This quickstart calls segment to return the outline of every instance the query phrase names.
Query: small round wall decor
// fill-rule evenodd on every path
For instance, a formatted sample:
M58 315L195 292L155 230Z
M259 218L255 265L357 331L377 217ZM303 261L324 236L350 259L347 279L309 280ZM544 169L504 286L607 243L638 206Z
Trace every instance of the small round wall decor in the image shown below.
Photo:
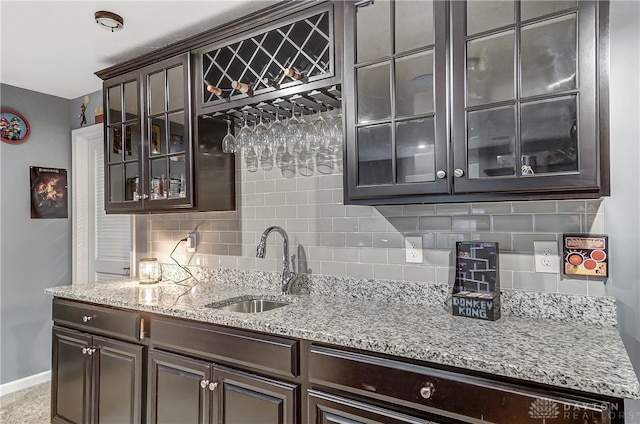
M17 112L6 110L0 110L0 139L4 142L11 144L19 144L25 142L28 138L30 134L30 125L26 118Z

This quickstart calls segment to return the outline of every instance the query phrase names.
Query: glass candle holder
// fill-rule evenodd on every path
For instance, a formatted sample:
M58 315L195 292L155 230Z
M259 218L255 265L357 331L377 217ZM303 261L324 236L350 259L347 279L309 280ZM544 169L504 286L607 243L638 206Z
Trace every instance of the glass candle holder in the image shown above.
M159 282L161 278L161 269L157 259L155 258L145 258L140 260L138 266L138 272L139 280L140 284L153 284Z

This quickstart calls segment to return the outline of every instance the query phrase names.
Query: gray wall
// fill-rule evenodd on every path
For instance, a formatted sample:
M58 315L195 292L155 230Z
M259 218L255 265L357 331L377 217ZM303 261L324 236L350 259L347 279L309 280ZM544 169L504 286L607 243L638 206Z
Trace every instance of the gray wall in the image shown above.
M46 287L70 284L71 278L71 219L30 219L29 167L34 165L67 169L70 181L71 152L69 112L69 100L1 84L0 89L0 101L3 109L8 108L16 110L28 119L31 125L31 135L27 141L18 145L0 143L0 233L1 237L0 282L0 383L5 383L49 370L51 361L51 297L42 293Z
M103 101L102 91L98 91L87 95L89 99L85 114L87 123L83 126L90 126L95 124L95 109L102 106L102 99ZM81 120L79 117L84 99L84 96L70 100L70 118L71 130L73 130L81 127Z

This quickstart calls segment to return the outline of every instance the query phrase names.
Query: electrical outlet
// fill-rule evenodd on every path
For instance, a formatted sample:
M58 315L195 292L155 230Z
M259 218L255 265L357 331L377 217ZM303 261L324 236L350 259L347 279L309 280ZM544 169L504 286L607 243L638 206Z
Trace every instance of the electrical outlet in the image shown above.
M534 241L535 271L538 273L548 273L559 274L560 270L560 260L558 252L558 244L554 241Z
M192 232L187 235L186 247L186 251L189 253L195 253L198 241L197 233L196 232Z
M422 237L406 237L405 241L406 263L423 263Z

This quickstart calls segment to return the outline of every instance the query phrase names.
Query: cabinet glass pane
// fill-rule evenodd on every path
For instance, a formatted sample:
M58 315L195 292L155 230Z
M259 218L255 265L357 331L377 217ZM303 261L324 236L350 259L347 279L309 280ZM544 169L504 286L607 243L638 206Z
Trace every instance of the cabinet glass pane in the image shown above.
M389 62L378 64L358 69L356 74L357 82L357 112L358 122L364 123L381 119L389 119L391 115L390 69Z
M150 155L166 154L167 151L166 146L167 146L166 139L166 130L165 119L164 114L160 116L155 118L149 119L150 123Z
M526 20L540 16L542 16L553 13L572 8L576 6L576 0L521 0L521 19Z
M358 168L358 185L389 184L393 182L392 159L391 128L390 124L359 128L357 132Z
M360 63L371 60L391 55L391 12L390 1L386 0L375 0L377 1L368 2L356 7L356 62Z
M515 105L467 113L468 135L467 133L468 165L467 175L471 179L509 175L515 175L515 154L516 122Z
M467 34L470 35L497 28L514 23L514 2L511 0L487 1L481 0L472 0L467 2Z
M118 124L119 125L109 126L108 128L108 132L107 136L109 141L109 162L123 162L122 133L122 126Z
M171 154L181 153L182 159L184 158L185 145L184 142L184 112L169 115L169 128L170 132L169 139L169 150Z
M523 27L521 34L521 82L522 96L528 96L556 92L575 88L577 64L576 15L572 14L562 17Z
M130 201L135 201L139 200L138 184L139 180L139 170L137 161L132 163L127 163L125 166L125 200Z
M501 101L514 99L514 78L515 36L513 30L503 32L467 42L467 105L472 106Z
M116 165L109 165L109 175L110 181L108 186L109 188L109 202L121 202L125 199L124 182L124 164L118 164Z
M167 72L168 88L168 110L184 109L184 88L183 65L169 69Z
M564 172L578 171L578 136L577 131L576 96L558 98L528 103L521 105L521 132L522 154L535 158L532 166L534 173Z
M396 116L410 116L418 114L430 113L434 112L433 83L433 50L421 53L396 60L395 86L396 88Z
M180 157L170 157L169 168L170 168L167 192L169 198L186 198L186 187L185 168L184 155L180 161Z
M168 194L167 169L167 159L165 157L151 160L151 165L150 186L150 199L154 200L167 198Z
M138 119L138 90L136 81L132 81L124 85L124 102L125 120L133 120Z
M135 160L139 157L141 144L140 127L138 124L125 125L125 137L124 142L125 148L124 157L125 161Z
M154 115L165 111L165 85L164 70L159 72L155 73L148 76L149 92L149 114Z
M120 85L109 88L107 92L107 104L108 123L111 124L119 122L122 122L122 105L121 103L122 99L121 86Z
M395 4L395 52L398 53L430 45L434 43L434 32L433 1L429 0L421 1L397 1Z
M435 181L435 142L434 121L433 117L424 119L402 122L397 124L396 131L397 182L402 183L431 181Z

